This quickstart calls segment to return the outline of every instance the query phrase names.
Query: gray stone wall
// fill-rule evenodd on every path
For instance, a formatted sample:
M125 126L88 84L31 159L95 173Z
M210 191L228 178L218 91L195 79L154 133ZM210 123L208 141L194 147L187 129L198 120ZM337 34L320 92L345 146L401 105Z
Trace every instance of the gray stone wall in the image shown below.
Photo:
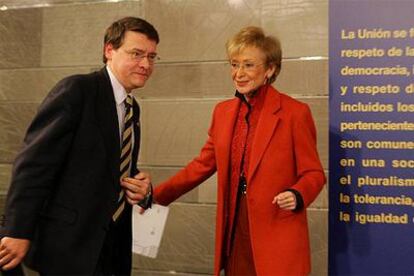
M0 203L2 207L9 183L12 162L20 146L24 133L40 102L57 81L70 74L88 72L101 67L103 31L112 21L125 16L140 16L151 22L159 31L161 39L159 50L161 61L157 64L152 78L144 89L133 92L142 106L142 150L139 162L141 169L151 171L155 184L176 172L196 155L205 141L213 107L218 101L232 97L234 93L226 60L224 43L229 37L246 25L262 26L266 32L279 36L282 42L283 52L282 72L275 84L277 89L310 104L318 130L318 148L326 171L328 158L328 0L151 0L109 1L75 0L0 0ZM216 179L213 177L172 205L160 251L156 260L134 255L134 275L164 275L175 272L179 275L211 274L213 269L215 211L216 203ZM308 210L311 235L313 275L327 275L327 213L328 207L327 188L321 194Z

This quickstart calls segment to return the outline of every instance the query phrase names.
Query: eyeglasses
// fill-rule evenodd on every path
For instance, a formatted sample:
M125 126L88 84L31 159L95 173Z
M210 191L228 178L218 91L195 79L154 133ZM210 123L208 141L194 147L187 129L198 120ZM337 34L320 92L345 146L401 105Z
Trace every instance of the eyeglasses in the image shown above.
M244 70L243 71L247 72L251 72L255 70L258 66L262 65L265 63L256 64L252 62L240 63L234 62L230 62L231 70L234 72L238 71L240 68Z
M148 53L148 54L143 51L135 50L124 50L126 54L127 53L130 57L132 61L133 60L137 62L141 62L144 58L147 58L149 64L152 65L156 63L156 62L160 60L160 57L155 53Z

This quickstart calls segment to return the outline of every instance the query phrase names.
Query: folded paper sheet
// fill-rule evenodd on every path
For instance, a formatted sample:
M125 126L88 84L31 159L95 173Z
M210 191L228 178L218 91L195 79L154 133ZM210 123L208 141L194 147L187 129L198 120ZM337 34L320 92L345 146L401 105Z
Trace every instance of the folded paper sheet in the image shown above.
M140 214L141 207L137 206L133 206L133 252L147 257L156 258L160 245L161 240L165 226L169 210L170 208L156 204L153 204L151 209L146 210L144 214Z

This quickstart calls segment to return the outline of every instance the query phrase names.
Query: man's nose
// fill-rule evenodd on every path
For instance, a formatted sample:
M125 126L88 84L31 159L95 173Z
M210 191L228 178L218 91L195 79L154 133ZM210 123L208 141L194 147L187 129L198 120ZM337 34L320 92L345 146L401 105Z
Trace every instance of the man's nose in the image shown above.
M149 58L150 57L146 56L144 57L139 61L139 65L142 67L146 68L147 70L151 65L149 59Z

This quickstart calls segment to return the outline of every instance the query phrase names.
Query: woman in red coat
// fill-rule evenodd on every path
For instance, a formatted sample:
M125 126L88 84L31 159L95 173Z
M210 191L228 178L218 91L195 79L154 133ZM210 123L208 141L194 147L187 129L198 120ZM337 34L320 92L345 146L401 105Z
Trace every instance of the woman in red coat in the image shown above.
M168 205L182 195L199 185L217 171L218 187L215 253L215 276L224 268L226 275L306 275L310 273L310 251L306 209L317 196L325 183L325 178L316 147L316 132L314 123L308 106L278 91L270 85L276 79L281 67L281 48L278 40L263 33L262 29L255 27L246 27L229 40L226 45L231 67L231 75L236 91L235 97L217 104L214 111L208 138L199 155L175 175L154 189L155 200L160 204Z

